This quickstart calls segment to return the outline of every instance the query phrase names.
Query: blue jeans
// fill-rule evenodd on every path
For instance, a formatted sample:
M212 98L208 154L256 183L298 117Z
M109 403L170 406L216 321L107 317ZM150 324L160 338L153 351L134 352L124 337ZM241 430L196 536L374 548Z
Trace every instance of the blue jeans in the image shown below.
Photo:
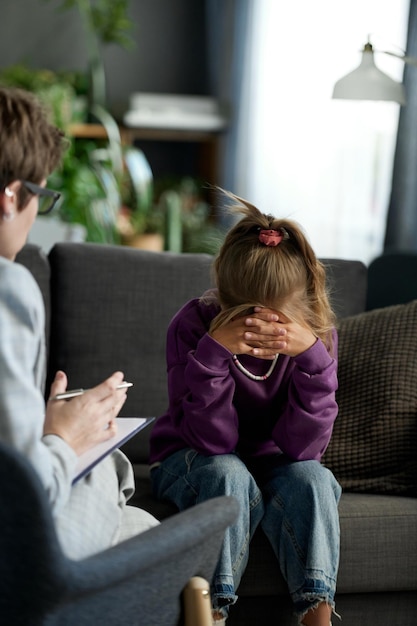
M233 495L241 505L238 521L226 531L222 549L212 584L212 598L215 607L226 607L237 600L235 593L248 561L249 543L259 523L271 544L288 587L296 612L300 617L321 601L327 601L333 608L339 557L339 521L337 508L341 489L331 472L316 461L289 462L283 455L276 455L250 463L250 469L237 454L204 456L191 449L183 449L171 455L151 472L154 493L158 498L171 501L182 511L198 503L220 495Z

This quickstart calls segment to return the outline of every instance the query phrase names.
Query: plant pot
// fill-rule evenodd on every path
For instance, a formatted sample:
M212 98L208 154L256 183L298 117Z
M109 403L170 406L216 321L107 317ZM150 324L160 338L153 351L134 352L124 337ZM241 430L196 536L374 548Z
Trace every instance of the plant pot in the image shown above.
M158 252L162 252L164 249L164 239L162 235L158 233L145 233L147 234L136 235L131 238L126 242L129 246L141 249L144 249Z

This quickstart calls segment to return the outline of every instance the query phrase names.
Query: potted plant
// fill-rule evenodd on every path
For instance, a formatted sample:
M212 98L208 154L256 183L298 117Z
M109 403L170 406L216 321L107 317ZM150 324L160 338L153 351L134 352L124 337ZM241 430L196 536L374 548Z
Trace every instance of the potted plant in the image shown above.
M143 152L135 147L126 147L124 151L124 176L122 180L122 209L119 214L118 225L122 243L129 246L160 251L164 249L164 239L165 217L161 204L154 202L154 187L153 174L149 164Z
M45 104L49 108L55 124L64 130L67 129L74 117L75 110L76 92L74 85L76 78L76 74L67 72L57 72L47 69L35 69L23 64L16 64L1 70L0 75L0 83L5 86L18 87L36 93Z
M184 177L159 180L155 184L158 203L164 217L165 239L165 249L177 252L201 252L215 255L219 249L224 237L224 230L217 225L213 217L210 205L202 192L202 183L196 179L191 177Z
M118 243L120 239L116 226L117 212L120 205L120 195L117 178L118 172L115 166L115 141L98 142L89 140L71 140L64 154L61 166L52 175L48 184L63 193L63 199L57 211L49 216L37 218L43 221L60 218L63 222L71 224L81 224L86 229L86 240L95 242ZM54 72L48 69L34 69L21 64L17 64L0 71L0 83L6 86L18 87L35 93L49 110L53 123L67 133L70 126L76 117L76 73L66 73ZM110 123L105 118L104 123Z

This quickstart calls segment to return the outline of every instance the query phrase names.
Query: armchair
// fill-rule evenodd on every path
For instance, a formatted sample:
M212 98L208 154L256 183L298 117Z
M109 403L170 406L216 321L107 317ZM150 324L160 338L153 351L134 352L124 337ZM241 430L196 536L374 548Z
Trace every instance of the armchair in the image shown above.
M57 540L48 500L39 479L25 458L14 450L0 443L0 474L2 478L0 488L0 579L2 583L0 593L0 613L2 623L18 626L90 626L95 623L104 626L132 626L142 624L149 626L177 626L183 622L182 592L189 580L197 576L209 581L214 571L225 529L236 519L238 508L237 502L231 497L215 498L170 518L150 530L98 554L80 561L72 561L64 555ZM196 626L208 623L196 620L192 622Z

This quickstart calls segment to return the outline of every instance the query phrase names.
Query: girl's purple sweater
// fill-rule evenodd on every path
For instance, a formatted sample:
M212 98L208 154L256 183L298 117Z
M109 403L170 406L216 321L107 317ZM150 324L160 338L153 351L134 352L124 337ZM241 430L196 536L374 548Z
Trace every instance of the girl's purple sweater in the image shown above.
M170 323L167 336L167 357L169 404L168 411L158 419L152 431L150 463L159 462L179 449L192 448L206 456L237 452L245 458L280 452L295 460L320 460L329 443L338 409L335 397L337 386L337 333L333 332L332 358L321 340L317 340L313 346L296 357L280 355L272 375L266 381L253 381L238 369L232 358L232 354L208 334L210 323L220 310L218 306L195 299L183 306ZM239 355L239 361L253 374L264 375L272 362L247 355Z

